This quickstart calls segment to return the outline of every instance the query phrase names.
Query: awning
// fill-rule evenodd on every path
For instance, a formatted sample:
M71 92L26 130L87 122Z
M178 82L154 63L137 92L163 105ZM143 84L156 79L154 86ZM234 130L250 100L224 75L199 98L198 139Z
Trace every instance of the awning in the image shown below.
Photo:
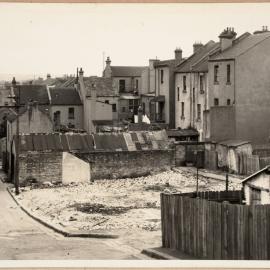
M150 101L151 102L165 102L165 96L164 95L160 95L158 96L157 96Z

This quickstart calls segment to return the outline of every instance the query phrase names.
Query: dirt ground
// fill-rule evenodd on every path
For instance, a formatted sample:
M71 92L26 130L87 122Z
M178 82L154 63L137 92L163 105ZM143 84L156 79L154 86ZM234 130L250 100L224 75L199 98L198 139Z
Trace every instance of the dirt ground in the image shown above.
M71 185L67 186L51 186L36 188L27 187L22 189L22 191L18 197L21 203L35 215L41 217L51 223L69 230L76 231L106 232L120 235L120 240L125 244L138 249L161 246L160 198L160 192L188 192L195 191L196 185L196 178L194 174L184 171L177 172L173 171L168 171L159 174L143 177L130 179L104 180L99 180L92 183ZM209 190L224 190L224 182L217 181L200 176L199 179L199 187L200 191ZM240 188L239 184L231 183L229 189L236 189Z

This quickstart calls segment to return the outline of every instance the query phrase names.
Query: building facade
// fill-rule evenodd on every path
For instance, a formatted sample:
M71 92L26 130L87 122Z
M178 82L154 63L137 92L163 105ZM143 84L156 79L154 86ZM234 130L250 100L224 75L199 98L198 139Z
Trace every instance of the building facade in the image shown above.
M254 144L263 144L269 142L270 128L270 124L268 120L270 116L270 97L269 93L270 81L270 33L265 26L262 31L257 31L253 34L245 33L237 38L233 28L226 28L220 35L220 51L211 56L209 60L209 92L208 99L210 110L206 114L206 118L208 123L206 132L211 140L239 139L251 141Z
M203 128L204 123L203 118L203 111L207 110L209 107L207 96L208 96L208 62L209 54L216 50L219 45L213 41L209 41L207 44L203 45L199 43L195 43L193 46L193 54L175 68L175 124L176 128L187 129L194 128L199 132L201 141L204 137Z

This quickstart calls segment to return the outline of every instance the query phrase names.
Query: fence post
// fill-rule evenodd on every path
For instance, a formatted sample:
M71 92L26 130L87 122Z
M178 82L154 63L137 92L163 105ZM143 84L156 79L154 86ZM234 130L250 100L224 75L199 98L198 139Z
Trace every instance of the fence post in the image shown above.
M228 172L226 172L226 192L228 192L228 187L229 181L228 176Z

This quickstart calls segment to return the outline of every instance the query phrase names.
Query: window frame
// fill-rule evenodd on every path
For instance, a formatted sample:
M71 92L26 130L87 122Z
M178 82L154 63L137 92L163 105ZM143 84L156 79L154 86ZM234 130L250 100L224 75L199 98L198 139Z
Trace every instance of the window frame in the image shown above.
M219 82L218 77L219 69L219 65L214 65L214 84L218 84Z
M75 108L73 107L69 107L68 110L68 119L75 119Z

